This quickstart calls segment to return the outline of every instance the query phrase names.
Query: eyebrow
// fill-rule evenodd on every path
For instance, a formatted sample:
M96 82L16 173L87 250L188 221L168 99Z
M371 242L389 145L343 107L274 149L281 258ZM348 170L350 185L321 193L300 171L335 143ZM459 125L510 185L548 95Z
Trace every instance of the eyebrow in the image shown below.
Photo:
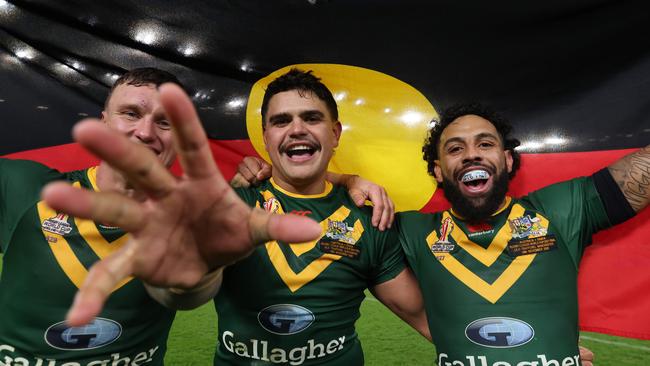
M298 115L303 119L310 117L314 117L324 118L324 113L319 110L313 109L315 110L311 110L301 111ZM269 117L269 123L274 123L283 120L287 119L291 120L293 116L289 113L279 113Z
M500 141L498 137L498 136L488 132L483 132L474 136L475 139L480 139L489 138L497 140L495 141ZM445 148L448 144L456 142L462 143L466 142L464 141L466 140L460 137L452 137L447 140L443 146Z

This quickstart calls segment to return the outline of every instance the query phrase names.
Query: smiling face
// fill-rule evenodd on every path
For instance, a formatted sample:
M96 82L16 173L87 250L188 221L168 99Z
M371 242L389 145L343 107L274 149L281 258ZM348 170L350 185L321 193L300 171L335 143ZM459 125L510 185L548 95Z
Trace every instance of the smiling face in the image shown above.
M445 195L456 212L471 221L479 221L488 217L496 211L503 205L508 186L508 174L512 168L513 161L510 151L504 150L502 140L494 125L484 118L474 115L466 115L456 119L443 130L438 147L438 153L439 159L435 161L435 178L439 183L443 183Z
M171 126L164 113L156 86L152 84L137 86L126 84L120 84L113 91L102 114L102 121L112 128L122 133L135 142L145 145L153 151L164 165L170 167L175 157L175 153L172 146L172 135Z
M342 128L340 122L333 119L324 102L311 92L307 91L290 90L275 94L270 98L264 123L265 127L263 134L265 146L273 165L273 177L275 182L283 188L295 193L306 194L317 194L323 191L327 167L339 140Z

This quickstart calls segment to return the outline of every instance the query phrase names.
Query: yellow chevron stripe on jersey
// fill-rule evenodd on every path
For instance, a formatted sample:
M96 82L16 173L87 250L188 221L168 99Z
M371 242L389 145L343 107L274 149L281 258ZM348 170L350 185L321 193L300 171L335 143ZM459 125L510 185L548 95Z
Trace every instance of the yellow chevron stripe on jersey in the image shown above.
M459 261L450 253L432 253L440 264L459 280L475 292L492 303L496 303L517 281L533 261L537 254L522 255L515 258L493 283L488 283ZM505 224L496 235L487 249L483 248L469 240L462 230L458 229L463 235L456 233L457 224L451 234L457 244L475 258L487 266L491 266L506 247L512 235L509 229L509 225ZM507 220L523 216L526 211L520 204L514 204ZM438 234L434 231L426 237L426 243L428 247L438 241ZM548 228L549 221L538 213L537 216L543 226ZM445 212L442 221L447 217L449 213Z
M460 246L471 255L486 266L491 266L506 248L508 240L510 239L510 234L508 225L504 225L499 231L491 243L486 249L470 240L458 225L454 225L451 235L459 246ZM512 213L514 213L518 206L520 209L520 213L516 217L523 215L523 208L516 204L513 208ZM451 215L446 210L443 214L442 222ZM510 204L510 197L507 197L507 201L504 208Z
M59 265L66 275L78 289L82 285L88 273L86 267L79 261L67 240L62 235L42 230L43 233ZM112 243L107 242L99 232L95 224L90 220L84 220L75 217L74 221L80 235L101 260L111 254L123 246L128 240L128 235L125 235ZM41 201L36 205L41 223L50 218L55 217L58 213L45 204L45 202ZM128 277L116 285L112 291L117 290L133 279L133 277ZM75 182L72 186L79 188L81 183ZM49 236L57 240L55 241L49 240Z
M62 235L42 230L44 236L61 268L67 276L77 288L80 288L87 274L87 270L75 255L66 239ZM41 223L48 219L56 216L57 212L46 205L45 202L41 201L37 203L37 208L39 215L39 219Z
M315 259L310 263L301 271L297 273L291 268L285 255L280 248L280 244L276 241L270 241L265 246L270 260L282 280L293 293L317 277L332 263L339 260L342 256L326 253L322 254L320 257ZM350 210L346 207L342 206L331 215L320 223L324 234L327 230L328 226L328 221L343 221L349 216ZM290 244L291 250L298 256L303 253L314 248L318 240L308 243L294 244ZM354 229L351 235L355 242L359 240L364 231L362 223L357 219L354 224Z

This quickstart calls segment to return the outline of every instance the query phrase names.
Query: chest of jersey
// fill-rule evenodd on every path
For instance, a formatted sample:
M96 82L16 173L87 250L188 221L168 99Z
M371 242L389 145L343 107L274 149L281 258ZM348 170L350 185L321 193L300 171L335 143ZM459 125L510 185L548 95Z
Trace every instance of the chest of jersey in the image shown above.
M461 360L462 364L470 364L469 356L478 365L482 356L491 361L539 361L537 353L555 360L574 359L577 336L577 269L561 236L557 235L552 222L539 213L514 203L511 209L480 225L469 226L446 212L440 214L423 216L416 225L409 225L407 230L420 230L412 245L413 251L409 258L425 298L430 326L439 354L444 356L440 363Z

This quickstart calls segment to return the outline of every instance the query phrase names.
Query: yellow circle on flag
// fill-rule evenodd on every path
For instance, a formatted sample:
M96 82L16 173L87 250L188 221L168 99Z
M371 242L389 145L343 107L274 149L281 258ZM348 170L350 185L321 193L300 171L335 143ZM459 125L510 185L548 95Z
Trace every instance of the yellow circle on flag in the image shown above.
M259 80L253 85L248 101L246 118L248 134L254 148L266 161L270 161L264 146L262 135L261 106L265 89L270 82L295 67L305 71L312 70L332 92L338 104L340 121L344 127L339 145L329 166L329 170L338 173L357 174L385 187L398 211L421 209L429 201L436 188L435 180L427 174L426 164L422 158L421 149L432 119L437 117L437 113L429 101L416 89L404 82L386 74L365 68L334 64L299 64L284 67Z

